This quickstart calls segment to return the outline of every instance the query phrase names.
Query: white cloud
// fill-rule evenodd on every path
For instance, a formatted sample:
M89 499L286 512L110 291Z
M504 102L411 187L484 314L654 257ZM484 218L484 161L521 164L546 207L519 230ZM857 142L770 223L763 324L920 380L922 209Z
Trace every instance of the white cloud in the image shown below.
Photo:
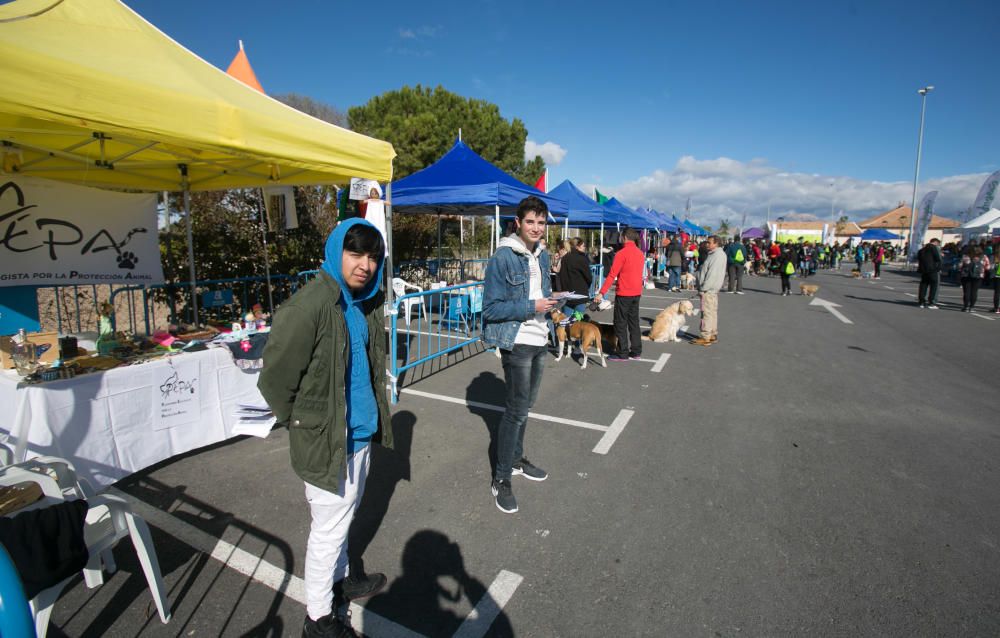
M402 39L414 39L417 37L415 32L411 29L407 28L399 28L398 31L399 37Z
M691 218L714 226L723 218L737 224L746 210L748 223L758 224L764 220L769 201L771 205L771 220L779 216L825 220L847 215L856 222L893 208L900 202L911 203L912 182L877 182L848 177L787 172L770 165L763 158L744 162L728 158L701 160L684 155L670 171L660 170L616 187L596 185L603 192L614 195L627 204L650 206L661 211L682 214L688 197L692 203ZM921 181L917 193L918 198L930 190L940 190L935 207L936 214L949 216L970 207L987 173L952 176ZM831 200L834 212L831 216Z
M560 164L565 157L567 153L566 149L553 142L546 142L539 144L529 139L525 144L525 157L530 160L537 156L541 156L544 162L548 165L554 166Z

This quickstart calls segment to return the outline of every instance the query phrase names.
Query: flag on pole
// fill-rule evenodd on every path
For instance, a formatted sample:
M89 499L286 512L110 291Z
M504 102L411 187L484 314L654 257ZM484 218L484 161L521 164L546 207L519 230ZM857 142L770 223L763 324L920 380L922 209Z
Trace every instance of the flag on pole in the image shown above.
M595 195L594 199L600 204L603 204L610 200L610 198L604 195L595 187L594 191Z
M986 179L981 188L970 212L971 217L975 217L988 212L993 208L998 188L1000 184L1000 171L996 171Z
M908 240L908 261L912 261L916 259L916 255L923 244L923 238L930 224L933 213L933 208L938 192L935 190L928 193L921 199L916 211L911 211L911 215L917 215L912 236Z
M547 179L548 169L546 168L536 182L534 187L544 193L547 193Z

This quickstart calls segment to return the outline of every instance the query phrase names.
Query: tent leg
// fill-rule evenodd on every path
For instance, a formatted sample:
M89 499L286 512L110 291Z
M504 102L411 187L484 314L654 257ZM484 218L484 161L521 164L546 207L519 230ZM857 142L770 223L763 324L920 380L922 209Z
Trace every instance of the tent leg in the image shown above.
M464 271L464 216L460 216L460 255L459 259L460 263L459 268L461 280L463 281L465 280Z
M198 305L196 285L196 271L193 248L193 228L190 205L190 195L187 165L181 164L180 167L182 176L183 198L184 207L187 224L187 244L189 265L191 301L191 305L193 312L193 324L196 328L200 326L198 311Z
M437 267L438 277L441 277L443 273L441 267L442 253L441 220L440 213L437 216Z
M386 226L386 279L388 283L385 288L385 292L388 306L391 312L394 308L394 297L391 283L393 276L393 260L392 241L393 237L392 224L391 181L386 184L386 200L385 204Z
M495 205L495 224L494 228L495 232L495 247L498 248L501 235L500 222L500 216L499 205Z
M268 312L273 316L274 312L273 293L270 277L269 256L267 237L267 223L264 205L264 192L261 187L259 190L260 198L258 205L258 209L261 225L263 252L265 268L266 285L268 298Z

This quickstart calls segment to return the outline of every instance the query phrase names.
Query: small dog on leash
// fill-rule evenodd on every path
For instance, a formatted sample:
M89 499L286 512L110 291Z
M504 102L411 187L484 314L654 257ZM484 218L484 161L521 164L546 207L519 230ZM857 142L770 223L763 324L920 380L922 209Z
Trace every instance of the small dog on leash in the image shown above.
M569 356L570 341L576 341L579 345L583 358L581 369L586 369L588 360L588 352L592 347L596 349L601 365L607 367L601 341L601 331L597 324L583 320L577 321L566 326L561 323L568 317L557 309L550 312L552 320L556 324L557 348L558 346L556 361L561 361L564 352Z
M695 314L693 304L687 300L682 300L671 305L660 312L655 319L648 336L643 336L643 340L650 340L656 342L679 342L682 340L677 336L685 317Z
M801 294L812 297L817 293L819 289L819 285L810 284L806 284L804 283L799 286Z
M852 269L851 274L852 278L861 278L862 276L862 272L856 269Z
M686 272L681 274L680 282L682 290L695 290L696 284L696 279L694 275L690 272Z

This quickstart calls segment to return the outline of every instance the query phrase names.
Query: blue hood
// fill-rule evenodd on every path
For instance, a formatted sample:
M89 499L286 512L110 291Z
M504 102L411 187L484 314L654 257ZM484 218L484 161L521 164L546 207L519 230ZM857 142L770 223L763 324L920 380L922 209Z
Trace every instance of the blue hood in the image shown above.
M382 273L385 260L384 254L379 256L377 269L375 274L363 290L355 297L351 290L345 283L342 277L341 266L344 240L347 233L350 228L357 225L366 225L378 232L376 227L362 218L351 218L341 222L331 233L325 245L324 261L322 267L339 285L346 304L364 301L371 298L377 293L382 277Z

